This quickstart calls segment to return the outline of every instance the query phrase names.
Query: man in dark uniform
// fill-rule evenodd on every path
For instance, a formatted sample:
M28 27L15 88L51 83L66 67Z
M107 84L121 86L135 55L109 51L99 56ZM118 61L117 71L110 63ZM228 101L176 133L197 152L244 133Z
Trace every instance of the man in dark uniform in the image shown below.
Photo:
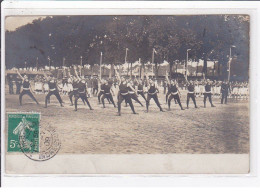
M92 83L93 89L93 96L96 96L98 91L98 79L96 78L94 78Z
M103 94L101 98L102 104L103 104L103 108L105 108L104 98L105 100L105 98L112 102L112 103L116 109L116 106L113 99L111 92L112 91L111 89L112 85L109 84L108 81L105 80L104 83L103 88L102 86L103 90Z
M195 93L195 86L192 80L188 82L187 89L188 90L187 97L187 110L189 107L189 102L190 98L191 98L195 106L195 108L198 108L196 104Z
M26 74L23 78L17 69L17 73L18 75L22 80L23 89L19 96L20 107L21 105L22 107L22 99L23 95L27 94L30 97L38 104L39 104L38 102L32 93L32 91L30 83L27 75Z
M79 82L77 78L74 78L72 81L72 83L73 91L70 91L69 93L69 97L71 104L70 106L73 106L73 99L72 101L73 95L75 97L76 92L77 94L78 88L78 84ZM84 101L83 102L84 104Z
M143 81L140 79L137 86L137 94L142 96L145 101L146 101L146 97L145 97L143 89L144 85L143 86Z
M22 80L18 77L20 76L17 76L16 80L15 84L16 82L16 94L20 94L22 84Z
M7 80L9 87L9 94L14 94L13 89L13 79L12 75L7 75Z
M131 81L129 81L128 92L131 98L134 100L142 106L143 106L143 105L138 98L138 96L135 91L134 88L133 82Z
M93 110L87 98L87 93L86 95L87 90L85 81L84 80L80 80L77 86L78 88L78 89L75 93L75 111L77 111L77 102L80 97L84 103L84 100L88 105L91 111L92 110Z
M169 82L170 86L169 88L170 94L168 101L168 108L170 111L171 101L173 99L175 99L178 103L182 111L183 110L184 110L181 103L179 94L179 90L178 89L176 80L171 80L171 82Z
M227 99L229 91L229 86L228 82L224 81L221 85L221 91L222 95L221 100L221 104L223 104L223 101L226 105L227 103Z
M206 108L206 99L209 98L209 101L211 105L211 107L215 107L212 102L212 99L211 86L210 80L207 80L206 82L204 94L204 101L203 99L204 104L204 108Z
M163 112L164 112L159 102L158 98L157 93L159 93L159 91L157 86L154 82L153 80L149 80L148 82L148 76L146 75L147 82L148 86L147 98L146 103L146 112L148 112L150 100L153 98L156 104L162 113Z
M118 99L118 116L121 116L121 104L125 99L125 102L129 104L133 113L134 114L138 114L135 111L131 98L128 92L128 86L131 87L127 82L125 78L124 77L120 78L119 73L115 70L117 78L119 82L119 86Z
M47 108L47 103L51 96L54 95L55 95L59 102L61 107L63 107L61 96L60 96L56 81L55 80L53 76L51 76L48 78L44 73L44 75L48 81L49 89L49 91L45 98L45 108Z

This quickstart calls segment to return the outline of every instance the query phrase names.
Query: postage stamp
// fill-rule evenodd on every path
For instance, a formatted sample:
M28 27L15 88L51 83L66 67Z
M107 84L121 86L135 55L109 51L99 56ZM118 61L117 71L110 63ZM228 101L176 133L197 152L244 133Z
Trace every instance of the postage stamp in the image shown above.
M8 113L8 147L7 152L22 152L27 157L32 160L37 161L44 161L48 160L56 155L60 148L60 142L57 134L55 130L54 131L50 125L45 129L40 130L40 113Z
M8 152L39 152L39 132L40 114L38 113L8 113Z

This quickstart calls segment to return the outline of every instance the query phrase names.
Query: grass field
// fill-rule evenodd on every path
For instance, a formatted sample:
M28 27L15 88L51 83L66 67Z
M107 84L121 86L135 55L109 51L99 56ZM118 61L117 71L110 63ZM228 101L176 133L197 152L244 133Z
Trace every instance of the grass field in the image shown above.
M146 154L185 153L249 153L249 105L248 101L231 102L227 105L220 104L220 99L214 97L213 102L217 107L211 108L207 101L208 107L203 109L202 98L197 98L197 103L200 109L195 109L191 100L190 104L190 108L183 111L172 100L172 111L167 111L164 94L159 93L160 102L165 111L161 113L151 99L150 113L146 113L145 108L134 102L137 115L132 114L130 108L122 106L122 117L117 116L117 110L111 104L107 104L107 108L103 109L96 97L88 98L94 110L92 111L79 100L78 112L74 112L74 107L69 106L69 100L67 96L62 96L65 107L60 107L57 100L53 95L51 98L51 103L48 108L44 108L44 101L45 95L41 94L35 95L41 105L37 105L24 95L23 106L19 106L18 95L6 95L6 112L25 112L33 111L41 113L41 128L51 127L55 128L59 135L61 146L60 153L115 154L148 153ZM186 106L186 94L184 90L181 99L184 108ZM143 99L139 97L144 105L145 103ZM115 102L117 97L114 97Z

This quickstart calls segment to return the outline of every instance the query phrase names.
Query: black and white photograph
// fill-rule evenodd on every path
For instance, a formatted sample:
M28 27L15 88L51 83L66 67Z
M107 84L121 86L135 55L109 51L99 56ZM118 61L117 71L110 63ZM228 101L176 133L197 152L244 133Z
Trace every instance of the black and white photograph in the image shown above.
M121 169L126 161L133 165L138 165L131 159L145 156L149 164L132 168L134 173L152 173L218 173L235 173L245 174L250 172L249 161L250 143L249 112L250 84L249 79L250 59L250 16L245 14L199 14L195 15L78 15L6 16L5 21L5 156L6 174L56 174L129 173L133 171ZM185 163L180 160L158 164L159 161L149 158L158 155L184 156ZM98 169L95 165L102 165L95 160L101 155L105 155L110 170ZM119 155L128 157L119 162L108 158ZM210 162L214 162L215 168L202 167ZM72 166L66 164L62 157L74 162ZM235 169L222 169L226 162ZM205 156L209 157L209 162L198 162ZM79 159L84 156L94 157L90 163L87 159ZM152 170L148 167L154 163L159 169ZM47 165L47 168L36 168L37 165ZM175 168L181 163L185 164L183 168ZM216 157L220 156L227 157L222 161ZM83 170L89 167L93 170ZM16 164L19 159L20 165ZM196 164L193 169L192 164Z

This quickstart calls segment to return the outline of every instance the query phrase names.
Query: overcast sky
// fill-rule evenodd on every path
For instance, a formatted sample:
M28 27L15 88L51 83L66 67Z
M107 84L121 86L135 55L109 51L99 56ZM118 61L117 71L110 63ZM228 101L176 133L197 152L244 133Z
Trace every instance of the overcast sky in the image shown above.
M6 26L6 30L13 31L17 28L21 26L25 25L32 22L33 20L41 18L45 18L47 16L16 16L14 17L6 17L6 21L5 21L6 23L5 28Z

